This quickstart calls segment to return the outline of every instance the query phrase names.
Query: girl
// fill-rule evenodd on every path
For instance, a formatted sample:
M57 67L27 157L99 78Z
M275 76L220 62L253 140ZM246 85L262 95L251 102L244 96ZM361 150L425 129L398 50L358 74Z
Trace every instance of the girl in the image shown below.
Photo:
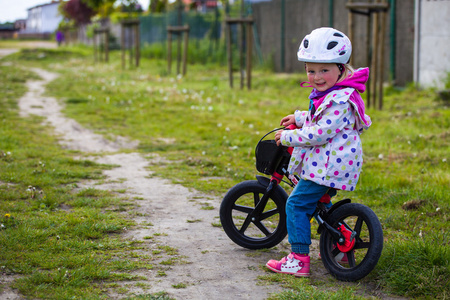
M298 175L300 179L287 201L286 208L288 237L292 253L278 261L272 259L265 265L271 270L278 273L286 273L301 277L310 277L309 245L311 244L311 230L310 219L314 212L318 201L322 196L333 197L337 189L353 191L359 178L362 164L362 149L360 135L364 129L368 129L371 124L369 116L365 115L365 106L360 94L365 91L365 84L369 75L368 68L354 70L348 63L352 49L351 43L347 36L335 28L317 28L304 38L298 50L298 61L304 61L310 87L314 88L309 96L310 102L309 111L298 111L281 119L281 125L285 127L294 124L299 129L279 131L275 134L276 144L294 147L288 171L292 175Z

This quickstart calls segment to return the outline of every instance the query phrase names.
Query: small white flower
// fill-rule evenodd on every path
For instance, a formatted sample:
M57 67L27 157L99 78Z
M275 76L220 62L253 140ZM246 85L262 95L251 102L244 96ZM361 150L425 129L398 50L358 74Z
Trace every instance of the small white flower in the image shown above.
M226 131L230 131L230 130L227 126L225 129Z
M437 213L440 209L440 207L437 207L436 210Z
M423 236L422 231L423 230L420 230L419 235L421 238Z
M378 159L382 160L384 158L383 154L379 154L378 157Z
M208 109L208 111L213 111L213 107L211 106L209 106Z
M217 126L218 127L222 127L222 123L218 123Z
M205 155L206 153L206 151L202 151L202 155Z
M443 160L442 158L442 162L445 162L443 163L447 162L447 160L445 157Z

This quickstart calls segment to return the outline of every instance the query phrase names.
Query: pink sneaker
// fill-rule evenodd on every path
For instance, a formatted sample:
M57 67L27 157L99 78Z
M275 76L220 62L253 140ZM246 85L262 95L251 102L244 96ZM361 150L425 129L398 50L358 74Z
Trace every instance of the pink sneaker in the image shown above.
M310 277L310 256L301 256L293 252L279 261L274 260L270 260L266 265L269 269L277 273L291 274L297 277Z

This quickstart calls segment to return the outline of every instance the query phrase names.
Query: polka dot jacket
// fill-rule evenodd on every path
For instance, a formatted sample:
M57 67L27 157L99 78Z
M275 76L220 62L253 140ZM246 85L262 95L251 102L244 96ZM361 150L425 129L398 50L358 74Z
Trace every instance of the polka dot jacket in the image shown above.
M371 124L370 118L366 115L360 116L361 109L358 110L358 101L362 101L358 92L353 88L345 88L338 90L334 90L327 95L312 117L310 111L295 111L296 126L301 128L294 130L286 130L282 132L281 141L283 145L295 147L291 159L288 171L299 176L303 179L310 180L319 184L343 190L353 191L358 181L361 171L363 160L363 155L360 134L364 129L368 129Z

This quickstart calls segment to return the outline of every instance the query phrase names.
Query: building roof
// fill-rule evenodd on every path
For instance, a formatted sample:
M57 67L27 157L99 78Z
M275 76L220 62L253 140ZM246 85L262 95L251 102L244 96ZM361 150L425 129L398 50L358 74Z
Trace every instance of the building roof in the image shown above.
M59 0L53 0L49 3L48 3L37 5L27 9L27 10L31 10L39 7L49 6L50 5L59 4L59 3L64 1Z

